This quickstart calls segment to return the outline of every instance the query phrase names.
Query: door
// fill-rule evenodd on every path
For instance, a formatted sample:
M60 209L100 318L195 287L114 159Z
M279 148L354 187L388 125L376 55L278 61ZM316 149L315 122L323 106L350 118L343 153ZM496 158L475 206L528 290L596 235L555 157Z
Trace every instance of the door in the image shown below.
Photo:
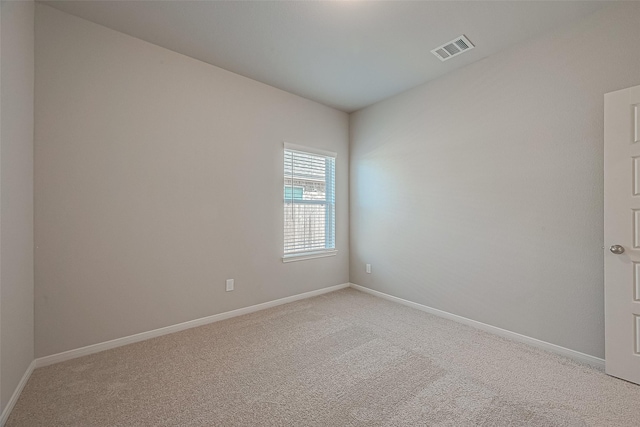
M640 384L640 86L610 93L605 95L604 200L604 231L605 253L604 257L605 277L605 348L606 372L611 375Z

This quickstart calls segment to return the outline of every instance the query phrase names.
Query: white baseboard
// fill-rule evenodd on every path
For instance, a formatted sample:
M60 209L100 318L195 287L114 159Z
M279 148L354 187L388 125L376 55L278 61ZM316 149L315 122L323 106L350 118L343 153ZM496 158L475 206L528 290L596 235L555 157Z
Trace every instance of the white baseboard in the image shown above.
M312 297L350 287L363 292L435 315L444 318L468 325L484 331L520 342L588 364L600 369L604 369L605 360L593 356L510 331L430 307L377 291L352 283L346 283L333 286L251 306L149 331L43 357L38 358L31 362L5 408L0 416L0 427L4 426L23 389L35 368L46 366L152 338L204 325Z
M51 355L38 358L35 361L35 367L42 367L110 349L180 331L216 322L266 309L292 302L320 295L349 287L350 283L346 283L338 285L332 286L263 303L230 311L169 326L120 338L75 349Z
M17 386L2 413L0 416L0 427L3 427L7 421L12 410L18 400L21 393L29 379L32 373L36 366L35 360L31 362Z
M514 332L473 320L424 305L390 295L358 285L351 283L350 286L355 289L384 299L392 301L444 318L451 320L503 337L527 344L557 354L567 357L580 362L585 363L602 370L605 365L605 360L600 358L576 351Z

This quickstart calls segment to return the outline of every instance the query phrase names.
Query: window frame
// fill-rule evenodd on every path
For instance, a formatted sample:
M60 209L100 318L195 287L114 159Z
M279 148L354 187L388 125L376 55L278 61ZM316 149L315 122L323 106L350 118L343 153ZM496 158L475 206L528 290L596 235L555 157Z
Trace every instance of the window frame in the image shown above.
M285 184L284 163L283 164L282 173L283 218L283 240L282 259L283 263L333 256L337 255L335 222L336 212L335 192L336 184L336 171L337 153L321 149L284 142L283 147L282 155L283 163L286 153L286 151L292 151L310 155L320 156L334 159L332 172L333 184L333 194L331 195L333 203L326 201L322 204L333 207L332 218L325 216L325 226L329 228L331 235L331 240L333 243L333 247L329 247L325 249L317 249L287 253L285 253L284 242L285 223L284 223L286 212ZM328 183L325 179L325 187ZM325 235L325 245L327 237Z

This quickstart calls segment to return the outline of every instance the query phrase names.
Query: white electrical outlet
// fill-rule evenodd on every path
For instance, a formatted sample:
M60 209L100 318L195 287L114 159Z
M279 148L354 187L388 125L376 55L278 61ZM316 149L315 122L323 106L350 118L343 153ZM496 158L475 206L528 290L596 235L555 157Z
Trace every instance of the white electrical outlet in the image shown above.
M227 279L226 282L226 290L227 292L235 290L234 289L234 279Z
M370 274L371 272L371 264L366 264L365 270L367 271L365 272Z

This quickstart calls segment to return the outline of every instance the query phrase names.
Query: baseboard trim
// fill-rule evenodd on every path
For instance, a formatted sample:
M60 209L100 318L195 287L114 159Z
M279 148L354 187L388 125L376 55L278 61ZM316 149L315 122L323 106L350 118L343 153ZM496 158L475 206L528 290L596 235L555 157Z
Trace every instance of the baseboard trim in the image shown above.
M34 370L36 366L36 360L32 361L23 375L6 406L2 412L0 416L0 427L3 427L7 421L12 410L17 402L20 395Z
M281 305L296 301L313 297L349 287L351 283L346 283L338 285L332 286L271 301L234 310L205 317L169 326L120 338L75 349L51 355L38 358L35 361L36 368L42 367L88 355L134 343L204 325L251 313Z
M444 318L451 320L506 338L531 345L538 348L573 359L580 362L588 364L596 368L603 370L605 365L605 360L600 358L583 353L514 332L480 322L414 302L397 297L352 283L349 285L355 289L372 295L410 307Z
M153 338L255 312L350 287L357 290L444 318L458 322L490 333L534 346L550 352L564 356L580 362L586 363L599 369L604 369L605 363L603 359L507 330L397 297L352 283L344 283L263 303L189 321L145 332L71 350L48 356L38 358L31 362L5 408L0 416L0 427L4 426L21 393L35 368L46 366Z

